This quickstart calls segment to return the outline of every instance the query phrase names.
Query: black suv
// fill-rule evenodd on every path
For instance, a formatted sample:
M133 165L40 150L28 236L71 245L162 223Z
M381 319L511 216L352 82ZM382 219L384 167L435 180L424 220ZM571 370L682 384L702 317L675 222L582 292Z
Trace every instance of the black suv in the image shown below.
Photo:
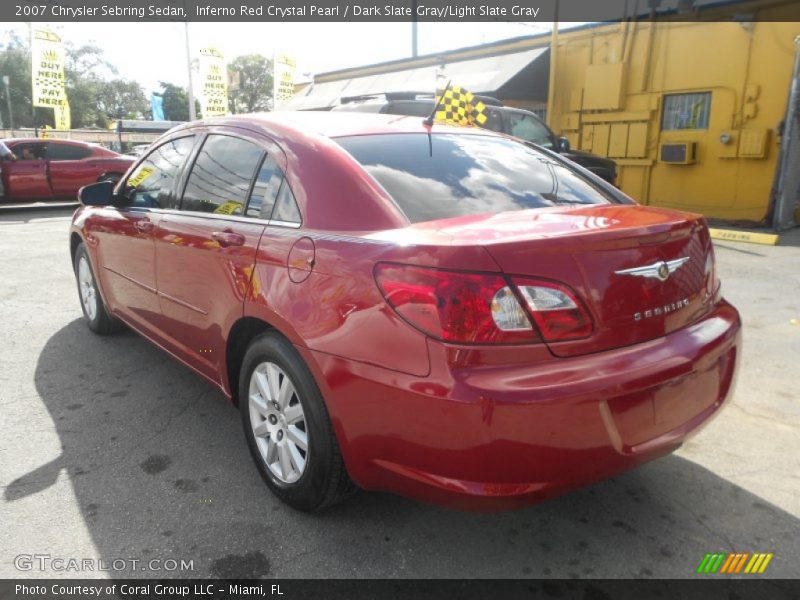
M535 114L526 110L505 106L495 98L475 95L486 105L487 122L482 127L495 131L512 135L558 153L580 165L612 184L615 184L616 172L616 165L613 160L570 148L567 138L560 138ZM426 117L429 116L434 107L434 96L430 93L408 92L390 93L340 98L341 103L330 110L339 111L367 112Z

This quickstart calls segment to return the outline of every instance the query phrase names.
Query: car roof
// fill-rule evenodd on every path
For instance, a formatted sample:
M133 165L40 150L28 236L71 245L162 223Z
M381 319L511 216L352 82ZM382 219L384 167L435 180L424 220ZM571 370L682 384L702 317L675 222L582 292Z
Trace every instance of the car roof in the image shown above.
M391 98L369 97L347 99L349 100L331 108L333 112L359 112L357 108L367 106L382 107L390 104L407 103L411 103L431 105L434 101L434 97L410 98ZM489 109L510 113L525 114L545 125L545 121L535 113L527 109L501 104L497 104L484 102ZM474 96L480 100L483 101L481 96Z
M383 105L393 102L419 102L430 103L434 101L437 96L432 92L386 92L370 93L351 96L342 96L340 99L340 106L353 103L368 102L374 102ZM474 98L481 101L486 105L501 108L505 107L500 100L494 97L480 94L473 94Z
M211 126L217 125L261 129L281 137L291 138L292 134L315 135L331 138L360 135L369 135L403 133L446 133L488 135L497 135L481 128L452 125L437 122L431 127L427 126L421 117L351 112L310 111L278 111L269 113L263 113L226 117L190 123L177 127L169 132L172 133L200 125Z
M389 229L408 226L408 221L386 192L334 138L357 136L404 134L425 134L432 131L433 135L450 134L505 137L476 127L462 127L436 123L431 127L424 124L424 118L381 114L279 111L270 113L231 116L191 122L172 129L159 139L165 141L200 132L252 134L267 137L281 147L283 157L303 165L303 169L288 169L285 174L304 217L304 227L314 230L337 231L359 231ZM341 205L330 201L332 194L345 199L348 210L346 215L342 214ZM312 172L316 176L301 176ZM162 142L156 141L154 148Z
M53 138L32 138L10 138L2 139L3 143L15 145L22 143L49 143L56 142L70 145L87 146L98 146L95 144L91 144L77 140L69 140Z

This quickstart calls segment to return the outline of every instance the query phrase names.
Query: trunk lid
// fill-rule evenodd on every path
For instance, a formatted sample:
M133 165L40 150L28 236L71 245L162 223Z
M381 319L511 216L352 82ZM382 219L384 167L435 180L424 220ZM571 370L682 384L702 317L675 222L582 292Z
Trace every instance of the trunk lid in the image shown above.
M701 215L641 206L599 205L589 207L561 208L502 213L426 224L440 235L448 235L451 244L471 243L483 246L507 275L548 279L567 284L585 304L594 322L593 333L585 339L547 344L557 356L574 356L638 343L663 336L695 322L710 310L707 258L712 251L707 227ZM670 265L669 274L663 271L665 261Z

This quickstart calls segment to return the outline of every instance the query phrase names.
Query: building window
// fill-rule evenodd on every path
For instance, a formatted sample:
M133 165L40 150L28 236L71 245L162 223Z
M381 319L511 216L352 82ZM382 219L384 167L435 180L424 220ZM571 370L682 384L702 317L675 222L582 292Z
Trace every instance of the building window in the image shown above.
M708 129L711 95L710 91L701 93L675 94L665 96L662 123L662 130Z

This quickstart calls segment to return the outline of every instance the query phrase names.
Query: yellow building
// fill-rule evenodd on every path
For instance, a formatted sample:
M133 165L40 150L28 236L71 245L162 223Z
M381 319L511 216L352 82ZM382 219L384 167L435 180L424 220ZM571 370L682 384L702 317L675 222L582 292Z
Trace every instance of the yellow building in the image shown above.
M553 128L568 138L574 147L613 158L619 165L618 186L642 203L697 211L719 219L761 222L766 218L779 155L781 123L785 115L800 23L762 20L755 22L637 22L610 24L561 33L556 40L557 53L552 58L549 120ZM780 4L768 13L758 13L759 19L782 18Z
M785 118L794 66L800 46L800 25L796 0L758 0L735 3L689 15L696 20L637 20L586 25L549 34L519 38L429 55L319 74L290 103L294 109L328 109L348 97L400 90L434 90L436 70L443 69L455 83L473 92L493 95L509 105L546 113L552 130L568 138L572 147L613 158L618 164L618 186L641 203L689 210L727 221L766 222L778 174L787 189L796 190L800 182L800 139L795 139L793 153L779 170L782 122Z

